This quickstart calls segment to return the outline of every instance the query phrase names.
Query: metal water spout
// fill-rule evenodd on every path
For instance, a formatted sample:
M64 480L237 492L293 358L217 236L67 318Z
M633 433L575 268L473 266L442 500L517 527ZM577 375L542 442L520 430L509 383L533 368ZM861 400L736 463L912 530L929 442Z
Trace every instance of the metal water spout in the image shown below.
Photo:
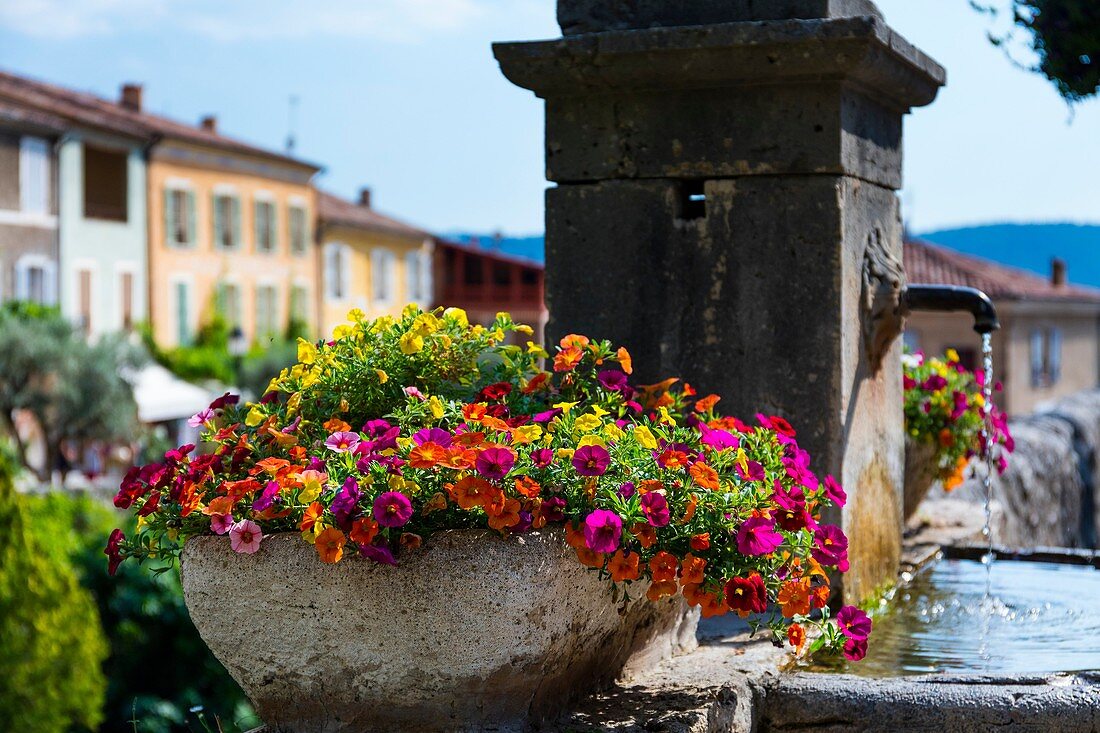
M980 334L988 334L1000 328L996 309L988 295L976 288L947 285L911 284L904 289L901 295L901 311L904 316L914 311L969 312L974 318L974 330Z

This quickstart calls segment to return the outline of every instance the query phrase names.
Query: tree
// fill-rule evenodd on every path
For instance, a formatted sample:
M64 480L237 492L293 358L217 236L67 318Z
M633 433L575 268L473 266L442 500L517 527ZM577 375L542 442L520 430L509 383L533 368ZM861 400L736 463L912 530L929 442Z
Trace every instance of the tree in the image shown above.
M138 430L137 413L131 389L122 376L125 371L136 369L144 360L142 353L120 337L104 337L93 343L86 342L56 310L31 308L24 305L13 305L0 309L0 387L0 427L12 440L21 463L44 481L49 480L53 470L60 465L61 447L68 442L78 445L87 441L130 441ZM41 467L31 467L27 448L16 426L19 413L30 416L44 441L45 461Z
M1038 64L1031 66L1020 64L1030 70L1042 74L1055 85L1061 95L1070 103L1077 102L1096 94L1100 87L1100 3L1095 0L1008 0L1008 7L993 5L977 0L970 0L971 7L994 18L1002 13L1009 13L1014 28L1000 35L990 33L990 39L995 45L1006 48L1014 36L1014 30L1022 30L1031 37L1031 47L1038 57Z

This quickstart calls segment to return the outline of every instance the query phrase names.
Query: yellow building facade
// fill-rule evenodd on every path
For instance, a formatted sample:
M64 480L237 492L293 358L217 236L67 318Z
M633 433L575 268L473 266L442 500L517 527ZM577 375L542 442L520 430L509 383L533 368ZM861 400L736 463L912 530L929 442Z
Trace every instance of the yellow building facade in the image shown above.
M149 222L149 313L154 339L163 348L192 343L200 328L218 313L251 344L284 336L293 321L312 333L317 329L320 304L318 254L314 241L318 200L310 181L319 168L296 160L219 138L210 126L202 129L209 139L177 139L168 134L150 150L147 175Z
M397 316L406 304L415 303L427 309L432 301L432 265L433 239L427 232L376 212L370 206L369 191L363 191L358 204L322 192L318 192L318 247L320 259L321 285L320 307L322 331L327 334L346 321L350 309L360 309L371 319L386 315Z

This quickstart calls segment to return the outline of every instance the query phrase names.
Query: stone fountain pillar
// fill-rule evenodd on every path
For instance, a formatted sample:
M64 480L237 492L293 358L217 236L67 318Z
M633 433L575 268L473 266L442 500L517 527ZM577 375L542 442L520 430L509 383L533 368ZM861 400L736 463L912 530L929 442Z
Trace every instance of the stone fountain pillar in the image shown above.
M896 577L902 524L903 425L897 296L903 284L902 235L896 191L901 185L902 118L912 107L930 104L945 79L944 69L891 30L869 0L558 0L559 40L495 44L495 55L509 80L546 100L546 175L555 185L546 195L548 341L572 330L606 337L631 349L639 381L680 374L702 393L721 393L723 413L750 418L758 411L782 415L793 423L818 472L835 474L851 497L840 518L851 539L851 571L845 579L845 597L858 600Z

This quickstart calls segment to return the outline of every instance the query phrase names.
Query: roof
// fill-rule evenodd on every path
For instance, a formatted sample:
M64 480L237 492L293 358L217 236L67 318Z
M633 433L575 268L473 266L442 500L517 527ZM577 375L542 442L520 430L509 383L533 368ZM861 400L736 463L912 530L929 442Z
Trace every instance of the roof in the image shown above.
M904 243L904 264L909 282L916 283L954 285L972 287L984 292L994 300L1014 300L1100 303L1100 289L1069 284L1056 286L1047 278L1028 271L1003 265L990 260L960 253L945 247L918 240L911 240Z
M323 191L317 191L319 216L324 225L335 225L420 238L432 237L430 233L418 227L380 213L372 208L364 206Z
M319 166L237 140L215 132L147 112L128 109L115 102L90 93L78 91L0 71L0 102L28 107L40 114L63 120L72 125L94 128L152 142L159 138L170 139L273 160L293 166L319 170Z
M544 263L525 257L502 252L498 250L487 249L470 243L464 243L452 240L436 237L435 241L437 247L454 249L475 255L499 261L521 265L542 271L545 267Z

